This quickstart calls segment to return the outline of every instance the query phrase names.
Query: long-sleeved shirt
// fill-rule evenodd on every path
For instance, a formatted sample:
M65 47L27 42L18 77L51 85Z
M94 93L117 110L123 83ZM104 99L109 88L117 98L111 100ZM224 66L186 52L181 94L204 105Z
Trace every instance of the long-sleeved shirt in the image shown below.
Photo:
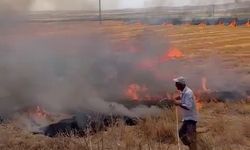
M183 108L181 108L182 114L182 121L190 120L197 121L198 121L198 116L196 108L195 98L192 90L186 86L184 90L181 93L181 105L186 107L187 109L188 107L188 110Z

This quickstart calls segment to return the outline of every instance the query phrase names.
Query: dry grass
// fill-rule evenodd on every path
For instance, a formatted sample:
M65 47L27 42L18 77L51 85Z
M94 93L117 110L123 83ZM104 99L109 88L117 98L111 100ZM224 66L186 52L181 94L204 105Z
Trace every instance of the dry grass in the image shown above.
M0 126L0 149L6 150L15 149L27 150L28 149L69 149L101 150L108 149L112 150L121 149L119 150L132 149L149 149L153 150L164 149L175 150L177 146L175 119L175 112L172 110L165 110L160 117L149 117L142 121L137 126L131 127L125 126L121 124L111 128L104 132L100 132L94 135L83 138L75 137L77 136L67 137L50 138L40 135L33 135L16 127L11 123ZM198 133L198 145L201 150L212 150L248 149L250 145L250 127L249 129L250 119L249 115L242 114L237 108L241 108L245 112L249 111L250 107L250 104L240 104L208 104L213 105L202 109L200 113L201 119L199 123L199 128L207 128L207 131ZM215 116L210 116L214 110L218 114ZM224 109L224 111L219 112L215 109ZM187 147L182 146L184 150ZM226 105L225 107L220 106L222 105Z
M154 118L150 117L146 119L146 121L139 124L139 129L141 129L146 138L160 142L169 143L171 144L176 143L176 127L175 122L176 122L175 118L175 114L170 110L166 111L168 112L163 112L161 116L158 118ZM152 123L153 121L153 125Z

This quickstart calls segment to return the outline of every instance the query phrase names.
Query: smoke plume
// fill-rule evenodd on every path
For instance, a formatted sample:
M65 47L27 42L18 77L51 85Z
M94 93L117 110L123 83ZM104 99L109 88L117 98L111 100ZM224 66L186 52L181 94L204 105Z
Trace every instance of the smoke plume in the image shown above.
M225 69L221 65L220 58L204 59L202 63L173 60L158 64L158 59L167 52L169 46L165 39L154 34L150 29L144 30L130 42L122 42L114 44L111 37L104 31L98 33L100 26L96 25L80 24L71 24L76 26L74 30L67 28L68 23L42 24L34 24L25 22L25 14L30 1L23 1L23 7L16 8L16 3L1 3L8 6L4 11L9 13L1 13L0 20L0 39L0 106L1 114L11 114L23 108L35 105L40 105L49 110L60 112L75 112L94 111L102 113L109 113L111 108L117 113L132 116L143 115L143 113L159 111L159 109L155 108L140 107L137 109L130 110L118 103L122 99L126 99L124 92L129 85L134 83L145 86L149 89L150 94L156 94L159 92L174 91L174 86L171 79L180 75L187 77L188 85L195 88L200 88L200 81L203 76L207 77L209 81L209 86L215 90L240 90L241 84L235 79L243 76ZM23 16L14 15L17 12ZM221 74L227 74L226 78Z
M0 39L0 71L1 75L0 82L0 110L2 115L10 115L25 108L32 106L40 105L49 110L57 112L74 112L95 111L101 113L108 113L110 110L110 106L115 107L115 113L131 116L138 116L135 112L129 110L122 105L117 103L112 103L108 101L118 101L124 97L124 91L128 85L134 82L142 83L144 79L144 84L157 83L157 81L149 71L145 70L138 71L137 64L140 60L139 58L146 58L150 55L140 56L135 56L131 53L127 54L125 48L120 49L113 45L107 37L103 34L88 32L96 29L85 25L83 34L78 36L54 35L47 32L43 35L36 34L36 32L40 33L40 29L33 26L32 23L25 22L26 7L26 3L22 9L10 7L4 11L8 14L1 14L1 21L0 32L2 33ZM9 3L4 6L15 6L15 4ZM9 14L13 17L8 18Z

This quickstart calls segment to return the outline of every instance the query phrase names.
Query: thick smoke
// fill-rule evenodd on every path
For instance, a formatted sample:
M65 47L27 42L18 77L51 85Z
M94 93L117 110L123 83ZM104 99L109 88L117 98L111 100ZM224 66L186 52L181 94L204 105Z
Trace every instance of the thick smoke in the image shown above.
M132 116L143 115L143 112L153 112L159 109L153 108L140 107L137 109L129 110L121 104L115 103L125 98L124 92L129 84L136 83L148 87L151 94L168 90L175 90L171 79L180 75L186 76L191 87L200 88L200 81L203 76L207 77L209 81L209 87L215 90L232 90L239 89L241 85L235 78L240 79L241 75L225 70L221 64L220 59L205 59L201 62L190 62L175 60L157 64L159 59L169 49L168 44L165 39L153 33L150 29L144 30L130 42L113 43L111 37L104 31L100 32L95 28L100 28L100 26L94 25L88 26L87 23L83 25L73 24L68 24L69 28L67 28L67 23L42 24L28 23L19 20L21 18L14 15L16 11L23 16L21 20L24 20L26 7L29 3L24 3L23 9L12 7L16 5L9 3L6 11L13 17L6 17L6 13L1 15L0 26L0 33L5 33L0 36L0 99L0 109L2 114L10 114L14 112L33 105L40 105L51 111L64 112L75 112L94 111L102 113L109 113L111 108L117 113ZM227 74L226 78L221 75ZM70 28L75 25L75 29Z
M35 11L48 10L56 11L67 10L98 10L99 4L99 0L60 0L33 0L31 6L30 4L30 9ZM103 1L102 2L102 8L105 9L114 9L119 8L119 1L115 0L107 0Z
M182 75L187 77L189 85L194 88L200 88L200 83L201 77L206 76L209 80L209 87L215 90L233 90L238 88L239 84L235 78L239 78L239 75L222 69L223 66L219 66L220 62L216 59L208 60L204 60L201 64L196 62L187 62L175 60L154 66L156 60L164 54L169 47L166 43L160 42L160 38L156 36L148 36L153 34L145 30L133 43L120 43L121 47L111 43L108 37L104 34L100 34L89 32L95 29L91 27L84 27L85 34L77 35L72 34L70 36L45 33L43 36L35 35L31 36L27 35L7 35L11 37L4 40L12 40L0 44L1 51L0 68L1 75L0 82L1 109L2 113L11 113L22 109L29 106L40 105L49 110L60 112L75 112L94 111L102 113L109 113L112 107L117 114L125 114L131 116L135 116L144 112L151 112L158 109L147 110L144 106L130 111L121 104L113 103L125 98L124 92L129 84L134 83L148 87L153 95L160 91L174 90L173 84L171 79L177 76ZM137 49L141 51L135 52L130 52L130 44L136 46L132 50ZM222 73L227 74L225 78Z
M44 38L32 37L23 37L14 43L3 45L1 47L1 96L3 100L1 102L1 110L5 112L17 110L32 105L39 104L51 110L62 111L72 111L89 110L103 112L108 110L109 104L104 101L111 99L116 100L124 97L123 92L127 85L140 79L140 76L149 77L146 72L142 72L136 71L134 59L130 62L129 56L122 56L119 54L114 54L113 49L107 41L100 35L93 35L84 37L48 37Z
M9 13L12 12L23 12L29 9L30 5L32 1L33 0L17 0L19 1L11 0L0 0L0 5L1 3L0 8L1 8L0 10L3 11L3 10L9 12Z
M149 55L141 56L135 56L131 53L126 53L126 48L119 48L111 43L109 39L103 34L88 32L96 29L92 27L84 26L83 30L87 31L77 36L58 35L51 33L47 30L43 35L40 30L44 27L36 28L34 24L25 22L26 7L30 3L24 3L23 9L15 8L16 3L1 3L7 6L5 12L1 14L1 21L0 32L2 33L0 39L0 71L1 75L0 82L0 98L1 96L0 106L1 114L5 115L9 115L28 107L39 105L51 111L62 112L74 112L95 111L101 113L109 113L112 106L114 113L132 116L137 116L136 111L131 111L122 105L117 103L113 103L108 101L118 101L124 97L124 91L128 85L135 82L147 84L152 83L157 83L151 72L144 70L139 71L137 66L141 58L149 57ZM153 110L158 111L160 110L152 108L151 113ZM49 26L48 24L47 28L56 26Z

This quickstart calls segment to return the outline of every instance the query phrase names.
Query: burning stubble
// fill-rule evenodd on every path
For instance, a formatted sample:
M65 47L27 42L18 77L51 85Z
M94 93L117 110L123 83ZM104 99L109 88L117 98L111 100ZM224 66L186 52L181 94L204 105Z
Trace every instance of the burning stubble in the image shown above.
M111 103L115 108L115 113L132 116L137 116L137 114L129 110L120 104L112 103L105 101L117 101L125 96L123 92L125 87L132 82L136 82L145 78L150 79L144 83L157 83L152 74L148 71L138 71L136 66L139 57L132 54L127 54L123 52L116 52L109 41L102 35L96 34L92 35L85 33L79 37L57 36L49 36L45 35L40 37L23 35L19 38L20 35L9 35L5 37L12 38L12 42L6 42L1 44L1 102L1 112L5 114L11 114L21 110L26 107L40 105L51 111L62 112L76 112L93 111L101 113L109 113ZM94 30L93 28L85 27L88 30Z
M194 88L199 89L202 77L207 77L208 81L208 88L215 90L241 90L241 84L233 79L241 78L241 74L234 73L227 70L220 66L220 58L215 58L203 59L202 63L195 61L185 61L187 59L180 49L170 47L167 41L147 28L143 29L140 34L131 40L114 43L107 32L101 26L94 24L70 22L68 23L28 23L19 18L13 17L10 19L2 14L5 23L0 25L0 31L2 34L0 42L0 109L2 115L11 116L15 113L21 111L25 108L39 105L51 112L74 114L77 112L85 112L92 111L107 114L111 113L136 117L147 115L156 114L161 110L157 107L153 107L139 106L130 110L118 102L122 100L133 100L127 94L127 89L132 86L132 92L138 92L135 99L140 100L146 97L150 100L155 95L161 95L175 90L172 78L181 75L188 77L188 84ZM227 74L227 76L222 76L222 74ZM17 21L18 23L12 24Z
M86 34L79 36L59 36L55 35L51 36L22 36L22 39L16 39L11 43L7 42L1 45L1 98L2 96L1 107L3 112L14 111L30 105L41 105L51 110L58 111L77 111L90 109L102 112L106 111L109 105L104 101L118 101L127 97L124 91L131 85L136 84L142 87L152 94L169 89L174 89L171 79L176 76L183 75L188 78L190 86L195 87L200 86L201 77L207 76L210 88L221 90L227 88L232 88L234 89L239 87L238 83L233 83L232 79L238 76L238 74L228 73L227 77L220 76L222 72L229 72L214 66L214 60L204 60L201 67L195 62L186 63L177 59L170 60L162 63L160 55L165 56L168 49L168 45L157 42L157 37L148 37L147 30L141 36L137 38L135 43L137 49L143 49L136 53L127 51L127 46L118 51L116 46L112 44L104 34ZM93 28L85 27L86 30L94 30ZM229 84L231 86L224 86Z

